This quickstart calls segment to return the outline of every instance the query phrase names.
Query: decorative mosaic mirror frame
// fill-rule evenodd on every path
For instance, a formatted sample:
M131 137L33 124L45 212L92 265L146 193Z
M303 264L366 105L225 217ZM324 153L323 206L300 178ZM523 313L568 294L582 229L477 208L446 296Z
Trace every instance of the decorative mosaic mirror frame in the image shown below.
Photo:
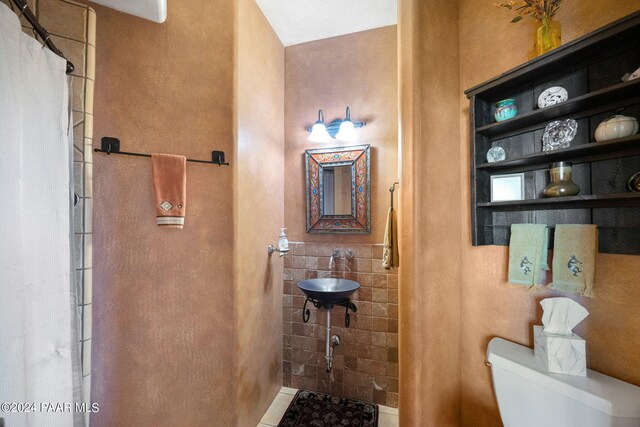
M370 145L358 145L356 146L339 147L305 150L306 187L306 221L308 233L340 233L371 234L370 161ZM351 215L325 215L324 210L323 173L325 167L350 166L352 171L351 198Z

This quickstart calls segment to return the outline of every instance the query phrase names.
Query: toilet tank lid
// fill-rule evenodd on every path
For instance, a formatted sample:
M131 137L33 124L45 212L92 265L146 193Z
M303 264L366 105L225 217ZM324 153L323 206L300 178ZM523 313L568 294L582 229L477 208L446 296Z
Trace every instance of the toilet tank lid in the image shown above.
M536 361L533 350L506 340L495 337L490 342L487 349L487 361L494 365L530 380L544 387L557 392L607 414L617 417L631 418L640 417L640 387L622 381L588 369L586 377L550 373Z

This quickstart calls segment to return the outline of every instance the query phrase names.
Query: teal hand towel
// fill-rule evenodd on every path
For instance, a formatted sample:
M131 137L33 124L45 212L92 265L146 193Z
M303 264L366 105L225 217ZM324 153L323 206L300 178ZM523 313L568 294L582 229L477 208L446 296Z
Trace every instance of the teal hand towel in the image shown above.
M548 230L546 224L512 224L509 251L509 266L508 279L510 283L528 286L529 287L542 284L544 280L543 270L548 270L549 268L547 261L548 253Z
M588 224L568 224L556 226L554 243L553 264L553 280L549 288L571 293L582 294L589 297L593 297L593 283L595 272L596 255L598 248L598 234L596 225Z

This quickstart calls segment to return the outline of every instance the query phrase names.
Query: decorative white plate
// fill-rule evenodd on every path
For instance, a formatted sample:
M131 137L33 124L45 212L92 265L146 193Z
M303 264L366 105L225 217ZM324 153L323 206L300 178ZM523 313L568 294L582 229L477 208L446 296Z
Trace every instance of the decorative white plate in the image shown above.
M506 159L506 155L505 150L501 147L497 146L488 150L486 157L488 162L491 163L504 160Z
M542 108L557 104L568 100L568 94L567 90L562 87L558 86L554 86L547 89L541 93L538 99L538 107Z
M574 119L566 119L564 120L559 120L549 123L546 127L542 138L543 146L543 151L546 152L569 147L577 132L578 124Z

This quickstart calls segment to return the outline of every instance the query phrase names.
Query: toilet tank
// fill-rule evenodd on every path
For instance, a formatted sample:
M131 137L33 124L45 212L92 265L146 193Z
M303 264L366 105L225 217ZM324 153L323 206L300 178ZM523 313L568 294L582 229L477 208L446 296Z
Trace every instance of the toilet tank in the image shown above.
M498 338L493 338L488 345L487 360L491 365L494 388L503 424L507 427L640 427L640 388L588 369L586 377L549 373L536 362L532 349Z

